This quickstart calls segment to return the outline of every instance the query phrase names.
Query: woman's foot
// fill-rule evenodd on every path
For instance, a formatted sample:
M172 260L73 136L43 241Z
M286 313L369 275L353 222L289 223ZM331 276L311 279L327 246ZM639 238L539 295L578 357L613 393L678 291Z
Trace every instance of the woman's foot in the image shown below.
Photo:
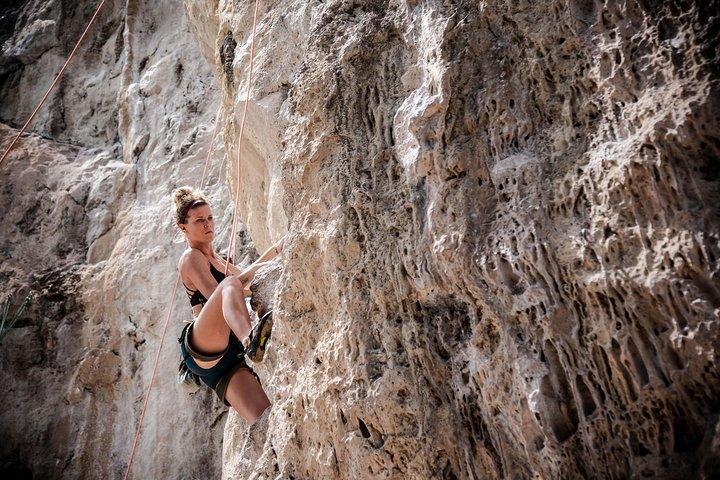
M246 357L255 363L262 362L264 355L267 343L271 337L273 322L272 310L270 310L264 314L250 332L246 346Z

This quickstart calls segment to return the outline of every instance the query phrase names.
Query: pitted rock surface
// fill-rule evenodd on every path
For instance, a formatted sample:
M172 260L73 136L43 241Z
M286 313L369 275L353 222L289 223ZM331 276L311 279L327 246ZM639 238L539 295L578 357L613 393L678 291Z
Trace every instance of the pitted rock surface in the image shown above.
M539 2L407 0L261 1L252 78L248 78L254 1L184 0L185 14L168 2L112 2L87 45L72 82L66 81L33 127L42 136L24 140L11 162L33 155L28 168L3 169L3 249L19 262L2 261L8 289L47 285L35 307L5 341L0 358L14 373L10 388L0 394L4 404L2 458L13 470L50 478L86 476L118 479L124 468L140 406L180 250L168 215L170 190L199 178L215 115L220 120L217 150L210 168L211 199L221 226L219 242L226 246L234 194L245 229L238 254L247 263L260 251L288 232L282 258L258 274L256 305L272 306L275 325L265 361L255 366L273 403L258 444L247 445L247 424L205 390L191 398L173 389L177 350L166 348L135 470L136 477L269 478L714 478L720 474L720 380L717 357L720 320L720 190L719 20L717 2L548 0ZM69 50L93 4L56 1L13 2L0 26L2 120L18 127ZM189 314L185 298L177 299L174 327ZM39 248L46 269L22 268ZM51 458L37 453L49 434ZM37 183L48 186L37 196L26 193ZM222 454L218 428L226 417ZM247 106L242 148L238 138Z
M249 170L274 172L283 187L282 206L290 224L275 313L271 357L265 362L275 405L269 423L270 456L253 467L257 478L604 478L706 476L717 474L718 363L716 357L720 308L718 269L718 11L714 2L532 2L346 1L261 3L246 152L240 151ZM220 45L228 29L237 42L233 87L224 82L226 125L237 124L244 104L253 2L185 1L199 43ZM237 450L224 451L224 478L243 478ZM253 211L266 206L252 201L249 177L228 176ZM231 415L225 438L244 425ZM222 25L215 33L196 27L206 22ZM205 57L220 70L217 52ZM282 137L280 151L266 140Z

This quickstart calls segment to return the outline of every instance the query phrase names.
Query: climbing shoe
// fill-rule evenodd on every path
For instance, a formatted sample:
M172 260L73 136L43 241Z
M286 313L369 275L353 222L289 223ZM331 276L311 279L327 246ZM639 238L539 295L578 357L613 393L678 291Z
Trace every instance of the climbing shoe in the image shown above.
M248 344L246 348L246 357L256 364L263 361L266 345L270 338L273 324L272 310L265 313L251 331L248 337Z

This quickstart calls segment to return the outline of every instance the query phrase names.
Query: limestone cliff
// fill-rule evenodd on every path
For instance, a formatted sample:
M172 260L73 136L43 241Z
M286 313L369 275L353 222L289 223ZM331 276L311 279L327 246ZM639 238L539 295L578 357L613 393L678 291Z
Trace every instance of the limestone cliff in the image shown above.
M251 468L259 478L599 478L712 476L717 473L718 364L716 359L720 297L718 273L718 11L716 2L572 1L517 2L339 1L261 2L250 110L265 137L249 136L248 152L256 152L269 171L279 172L291 237L277 290L278 316L267 370L274 403L263 457L250 467L237 448L224 448L224 477L241 479ZM237 122L247 80L252 2L186 1L190 23L225 95L227 122ZM244 427L231 415L226 430L226 442ZM223 48L236 44L232 60ZM246 181L249 212L255 210Z
M85 48L83 65L35 127L42 137L29 138L2 169L4 275L8 291L30 284L46 290L0 348L0 361L12 367L11 387L2 393L2 433L15 441L1 446L2 457L45 477L119 477L137 418L180 245L174 244L165 201L172 187L198 177L217 108L221 133L211 175L215 203L229 229L230 197L237 192L249 238L262 247L289 231L283 259L260 275L256 300L275 304L275 327L268 356L258 370L274 404L265 428L248 449L243 421L229 413L219 454L223 410L206 391L189 398L174 389L175 345L166 349L135 471L136 478L332 478L712 478L720 474L720 381L717 357L720 320L719 47L718 2L589 1L583 0L511 1L370 0L260 1L253 77L248 79L253 5L252 0L183 0L185 12L167 2L114 2ZM84 18L92 6L57 2L16 2L14 27L4 36L1 118L17 127L37 96L33 79L49 77L75 35L73 18ZM242 151L238 138L248 85L250 97ZM175 326L186 313L184 299L178 299ZM51 444L52 460L38 453L43 444ZM92 108L79 106L83 89Z

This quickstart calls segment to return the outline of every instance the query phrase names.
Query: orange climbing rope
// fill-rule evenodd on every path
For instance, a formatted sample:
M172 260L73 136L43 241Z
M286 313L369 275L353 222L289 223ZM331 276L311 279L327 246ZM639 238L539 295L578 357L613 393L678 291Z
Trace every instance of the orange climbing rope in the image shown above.
M227 275L229 260L232 252L235 247L235 241L234 237L236 228L237 206L239 198L240 176L240 152L250 93L250 89L252 78L255 40L258 6L258 0L256 0L254 10L250 54L250 60L248 78L248 85L242 120L241 121L240 134L238 146L238 159L237 166L238 170L234 210L228 255L226 260L225 273ZM171 315L180 278L179 272L172 295L171 306L166 317L158 349L156 355L150 382L143 405L127 468L124 476L124 480L128 479L141 429L142 423L148 402L150 392L153 385L160 354ZM205 172L212 149L212 144L207 157L201 185L204 180ZM217 118L213 134L213 144L217 126Z
M209 160L213 152L219 119L220 113L220 106L215 118L215 121L211 137L208 153L206 157L202 175L201 180L199 186L201 188L203 187L208 165L209 164Z
M150 383L146 393L138 424L134 438L129 461L124 477L125 480L128 479L136 448L139 438L144 417L149 400L150 392L153 386L161 351L163 346L166 333L173 310L178 286L181 280L180 273L178 272L171 297L170 306L164 322L159 345L156 354L153 366ZM219 107L215 119L215 123L211 137L210 145L205 160L202 177L198 185L199 189L203 187L208 165L213 152L219 118L220 109Z
M91 19L85 29L80 38L71 52L68 58L41 100L14 139L7 148L0 159L0 167L11 150L23 134L33 119L48 97L52 90L60 79L76 52L95 20L100 10L105 2L105 0L102 0L96 9Z
M162 349L163 343L172 313L175 301L178 285L180 282L180 275L178 274L172 294L172 298L164 324L161 336L160 344L157 350L154 363L150 382L147 393L144 400L138 425L132 447L129 462L124 476L124 480L128 479L137 444L140 434L140 428L145 414L149 399L149 394L153 385L159 360L160 354Z
M235 236L236 232L236 228L237 210L239 201L240 183L241 150L242 146L243 136L248 104L249 104L253 70L254 50L256 30L258 7L258 1L256 0L254 8L253 20L252 37L250 49L249 70L247 84L246 96L241 123L238 143L237 160L237 171L236 192L234 202L233 218L230 239L226 261L224 274L227 275L231 253L235 251L236 240Z

